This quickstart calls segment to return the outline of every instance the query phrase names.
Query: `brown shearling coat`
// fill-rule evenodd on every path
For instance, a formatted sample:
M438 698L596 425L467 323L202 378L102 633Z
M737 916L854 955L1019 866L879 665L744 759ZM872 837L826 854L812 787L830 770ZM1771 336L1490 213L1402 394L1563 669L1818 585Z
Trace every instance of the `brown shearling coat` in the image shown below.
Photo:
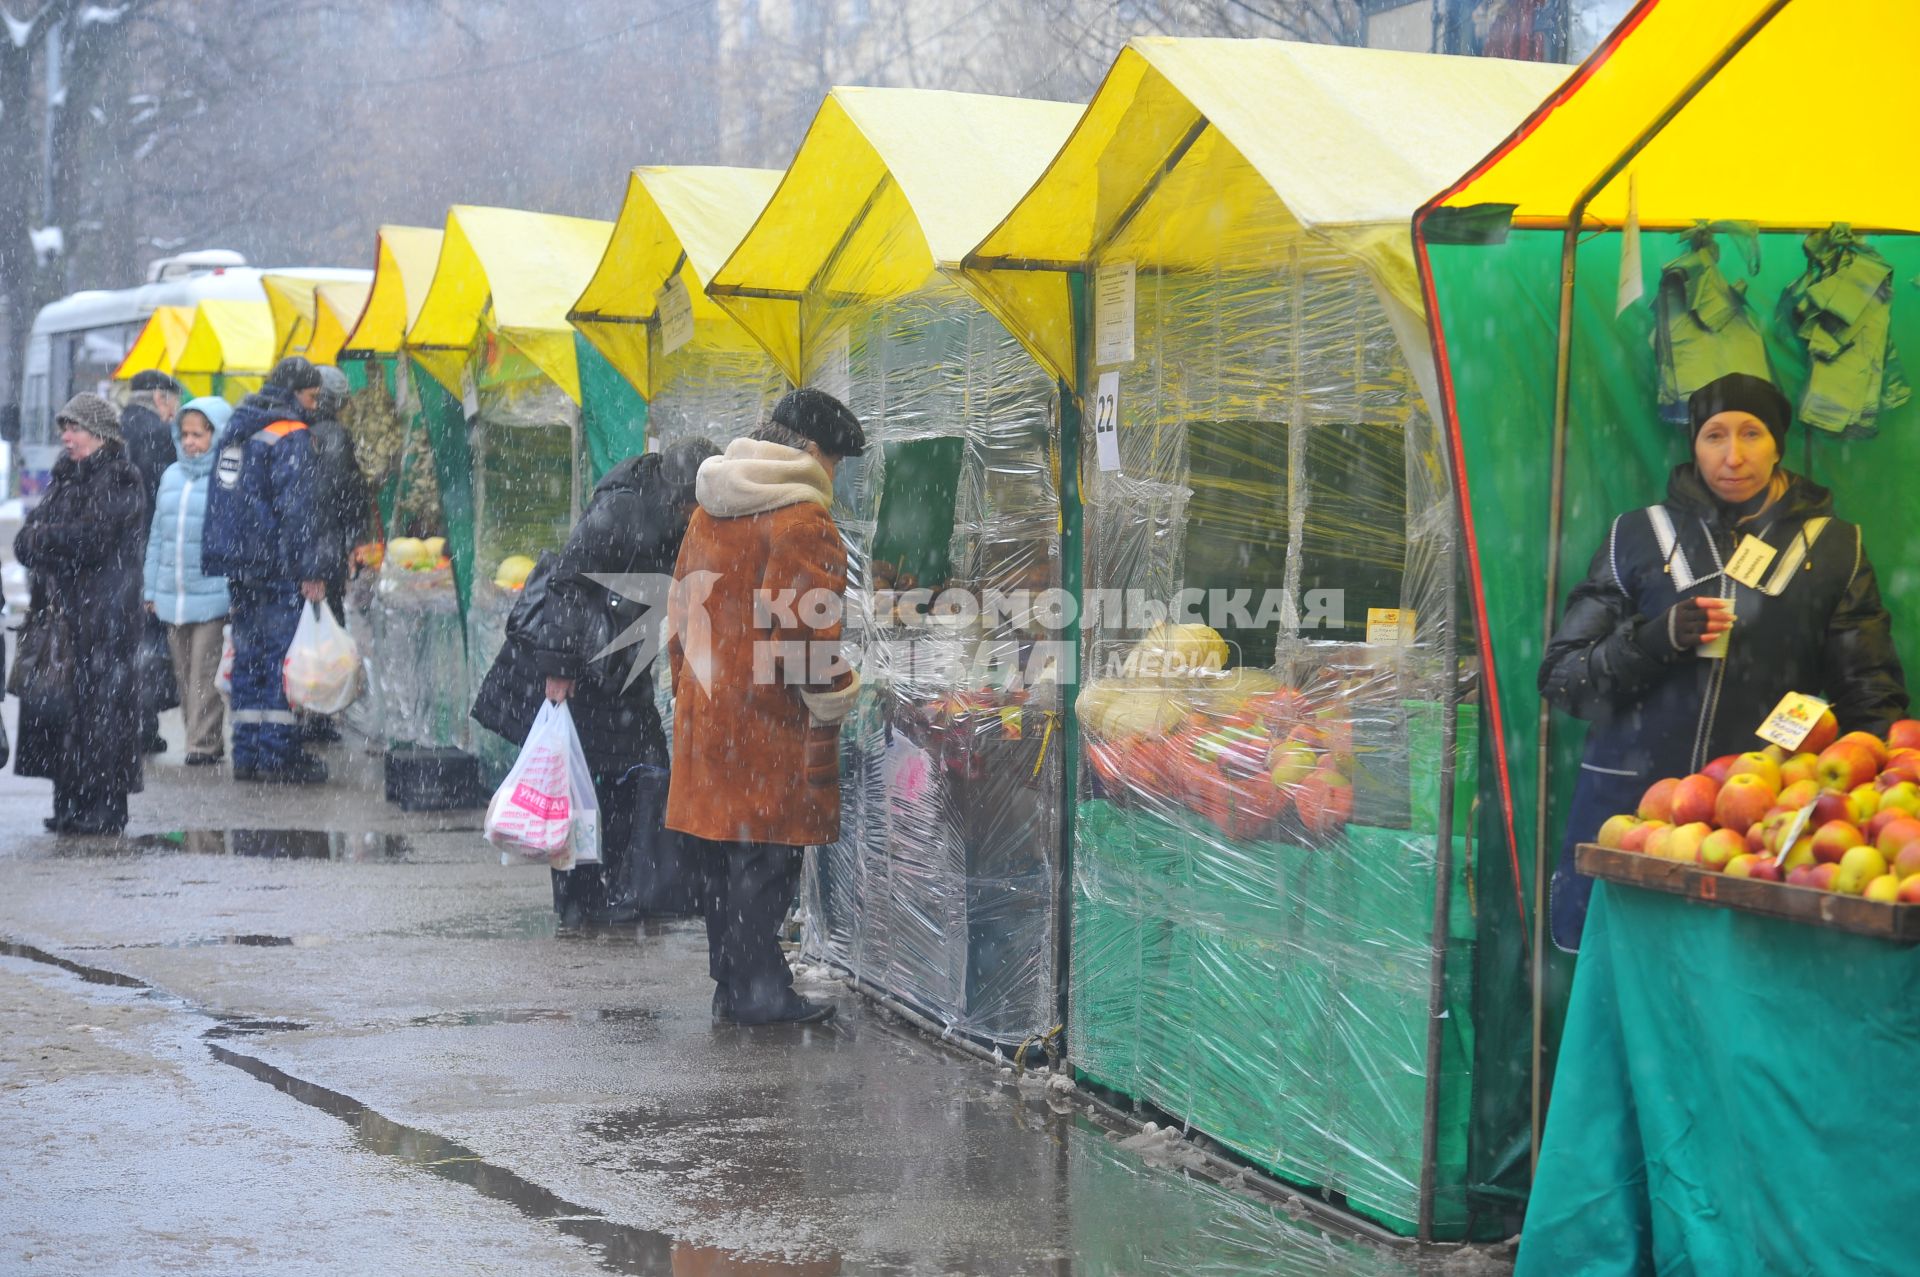
M773 644L839 644L842 627L837 615L827 625L809 626L801 608L755 607L759 591L775 601L787 590L795 600L814 590L828 590L836 601L845 596L847 555L824 499L829 491L824 471L808 461L819 500L800 500L761 512L724 516L710 512L703 467L700 508L695 509L680 553L669 603L669 655L675 699L672 770L665 825L674 830L712 841L806 846L832 842L840 836L838 718L851 703L856 676L840 666L828 678L821 664L789 659ZM803 693L831 693L833 722L821 722ZM711 582L703 604L711 641L703 641L696 608L704 583ZM707 466L733 459L748 441L741 441ZM709 677L703 682L695 667L705 647ZM763 453L779 445L755 444Z

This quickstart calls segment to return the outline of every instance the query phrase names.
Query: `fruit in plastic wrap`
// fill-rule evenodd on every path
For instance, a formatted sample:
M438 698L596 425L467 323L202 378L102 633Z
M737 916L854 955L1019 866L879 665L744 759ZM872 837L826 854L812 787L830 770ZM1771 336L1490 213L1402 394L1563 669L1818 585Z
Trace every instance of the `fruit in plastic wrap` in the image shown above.
M1317 837L1325 837L1341 831L1352 817L1354 796L1351 782L1345 774L1331 767L1321 767L1312 772L1298 787L1293 796L1295 808L1306 831Z
M1139 670L1146 674L1175 673L1196 670L1222 670L1226 668L1230 650L1221 635L1209 626L1194 624L1177 625L1161 622L1150 629L1134 650L1139 659Z
M1158 736L1173 730L1184 720L1191 705L1185 691L1162 682L1143 680L1104 680L1087 684L1076 701L1076 710L1090 736L1108 740L1138 735Z

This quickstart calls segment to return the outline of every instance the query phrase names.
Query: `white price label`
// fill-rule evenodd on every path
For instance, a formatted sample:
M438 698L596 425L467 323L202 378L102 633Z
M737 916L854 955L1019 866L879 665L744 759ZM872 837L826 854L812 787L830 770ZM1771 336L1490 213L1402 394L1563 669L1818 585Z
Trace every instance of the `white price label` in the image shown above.
M669 354L690 342L694 334L694 319L690 292L681 276L675 275L659 290L657 309L663 354Z
M1113 366L1131 362L1135 357L1134 340L1135 332L1136 280L1135 265L1129 262L1102 266L1096 269L1094 281L1095 303L1095 363L1099 366Z
M1797 750L1818 723L1829 707L1827 703L1817 698L1791 691L1778 704L1757 731L1758 736L1791 752Z
M1093 422L1098 468L1102 471L1120 471L1121 459L1117 441L1118 393L1119 373L1110 371L1101 374L1095 396Z
M1370 645L1398 646L1412 642L1415 636L1417 613L1410 609L1368 608L1366 642Z
M463 412L466 419L472 421L479 416L479 404L477 388L470 368L462 368L460 389Z

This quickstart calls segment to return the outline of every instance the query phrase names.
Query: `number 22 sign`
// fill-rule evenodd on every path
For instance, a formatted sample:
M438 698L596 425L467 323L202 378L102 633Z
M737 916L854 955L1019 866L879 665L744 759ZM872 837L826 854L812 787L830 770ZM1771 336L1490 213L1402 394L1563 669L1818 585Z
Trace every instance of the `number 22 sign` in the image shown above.
M1100 374L1094 405L1093 424L1096 443L1098 466L1101 471L1120 471L1121 462L1117 439L1118 389L1119 374L1116 370Z

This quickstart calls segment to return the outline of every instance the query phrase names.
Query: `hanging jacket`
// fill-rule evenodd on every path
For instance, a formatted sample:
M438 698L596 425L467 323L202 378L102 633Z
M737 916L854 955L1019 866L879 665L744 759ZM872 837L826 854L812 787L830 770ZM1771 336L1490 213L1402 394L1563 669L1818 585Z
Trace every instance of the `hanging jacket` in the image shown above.
M1540 668L1539 686L1546 699L1591 724L1584 769L1653 780L1695 772L1713 758L1754 748L1756 730L1785 693L1796 690L1828 700L1843 729L1880 732L1907 712L1907 692L1874 573L1855 525L1833 518L1830 492L1797 474L1773 509L1740 528L1737 515L1714 499L1691 462L1674 469L1664 504L1618 516L1593 561L1588 576L1574 591ZM1655 623L1681 598L1705 595L1730 598L1737 618L1725 659L1702 658L1692 649L1674 653ZM1757 590L1734 582L1718 571L1747 532L1777 551ZM1663 550L1659 512L1672 527L1672 551Z
M1876 433L1878 416L1906 403L1912 394L1890 339L1892 283L1892 266L1843 222L1806 236L1803 247L1808 269L1781 293L1778 312L1782 325L1808 351L1810 378L1796 415L1811 427L1852 437L1870 437Z
M291 393L270 384L242 399L215 445L213 479L207 503L202 565L205 571L239 582L327 581L344 574L345 565L332 542L321 536L311 440L301 406Z
M1729 373L1746 373L1771 380L1763 338L1746 298L1747 280L1730 281L1722 269L1716 228L1739 235L1748 248L1747 265L1750 274L1759 267L1757 239L1739 224L1698 225L1688 233L1689 251L1664 265L1653 301L1659 415L1670 424L1688 424L1688 400L1693 391Z
M206 507L216 455L214 446L199 457L189 457L179 448L179 428L177 420L173 430L178 459L166 470L160 482L155 513L148 536L144 572L144 596L160 621L173 625L203 622L226 616L230 609L225 578L206 574L202 567L202 546ZM217 441L233 410L222 398L203 397L185 404L181 412L196 411L207 417Z

